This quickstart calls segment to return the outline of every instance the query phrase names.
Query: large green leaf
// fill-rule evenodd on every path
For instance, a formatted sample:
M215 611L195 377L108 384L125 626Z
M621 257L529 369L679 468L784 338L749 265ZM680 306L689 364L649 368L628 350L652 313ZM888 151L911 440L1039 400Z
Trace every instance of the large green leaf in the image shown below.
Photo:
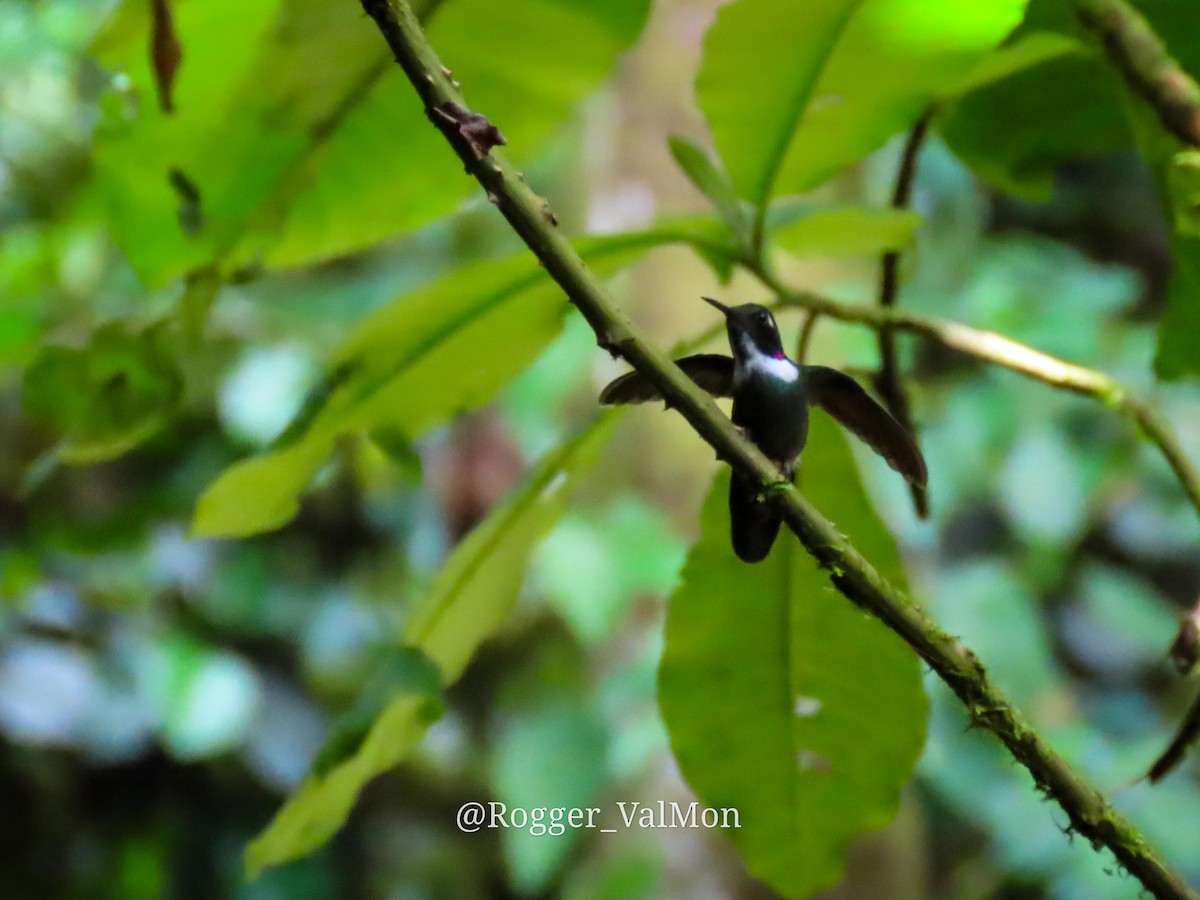
M610 437L619 413L609 410L567 444L547 456L514 493L458 545L428 593L418 605L404 631L403 643L419 651L439 669L445 686L455 682L478 646L499 628L514 608L532 550L563 512L571 487ZM259 836L246 849L245 864L252 878L264 869L300 857L325 843L343 824L365 783L399 763L414 750L438 712L438 704L426 691L409 689L399 692L387 704L355 752L332 767L310 775Z
M120 97L107 97L109 113L96 133L96 185L106 204L112 232L143 278L153 286L223 255L237 242L250 217L271 197L290 168L341 114L342 106L381 63L384 51L375 29L351 5L310 0L216 0L176 4L173 14L184 57L175 81L175 111L166 114L154 102L154 77L146 50L150 4L126 0L94 46L99 61L126 74L129 86Z
M374 24L353 4L307 0L215 0L178 4L173 17L184 55L175 83L175 111L167 115L154 102L154 78L147 52L150 4L126 0L94 47L99 60L129 78L125 89L106 98L107 113L96 137L97 184L116 237L139 273L152 286L211 261L225 259L229 265L292 264L362 248L451 210L472 189L391 58ZM472 101L499 123L520 154L533 154L583 96L594 88L642 27L649 0L619 0L605 4L516 0L500 8L486 0L457 0L438 11L431 32L440 52L472 86ZM419 14L430 3L413 3Z
M927 701L922 690L918 659L895 635L840 596L791 534L784 531L768 559L752 567L738 562L730 547L726 501L729 477L720 473L701 513L703 532L684 569L682 585L670 601L660 679L660 705L681 771L706 806L738 808L741 828L730 832L749 871L786 896L801 897L829 887L839 880L850 837L888 822L923 745ZM828 419L816 415L801 474L810 497L830 515L893 583L903 583L894 545L866 501L847 447Z
M697 100L709 123L714 142L737 191L755 205L764 205L770 196L795 131L834 44L862 0L816 0L800 4L785 0L738 0L721 7L705 38L703 62L696 81Z
M192 528L196 534L212 537L241 537L281 526L295 514L300 494L324 461L338 434L387 429L393 436L411 441L462 412L483 406L531 362L558 333L568 304L531 255L522 253L509 259L472 264L379 310L357 326L339 349L326 395L301 433L278 449L234 464L211 483L199 500ZM612 273L657 245L695 239L697 232L684 228L666 228L581 241L579 251L600 274Z
M518 163L530 161L576 106L609 73L618 54L632 44L645 21L650 0L612 0L599 4L582 0L520 0L500 5L486 0L454 0L438 10L428 29L439 55L466 87L470 103L500 126ZM265 254L268 265L283 265L350 252L419 225L446 212L475 189L435 128L431 128L410 86L397 71L379 79L306 165L312 172L286 216L278 243ZM386 152L364 152L364 148L386 148Z
M809 190L913 122L928 105L960 88L981 58L1020 22L1027 0L984 0L969 4L930 3L926 0L815 0L800 4L787 0L739 0L723 8L708 36L696 90L718 148L738 191L761 207L772 194Z
M1034 199L1048 198L1058 167L1072 158L1097 155L1130 145L1131 135L1123 113L1120 88L1100 58L1081 47L1076 51L1053 56L970 91L947 108L940 120L940 132L953 152L983 178L1003 190Z

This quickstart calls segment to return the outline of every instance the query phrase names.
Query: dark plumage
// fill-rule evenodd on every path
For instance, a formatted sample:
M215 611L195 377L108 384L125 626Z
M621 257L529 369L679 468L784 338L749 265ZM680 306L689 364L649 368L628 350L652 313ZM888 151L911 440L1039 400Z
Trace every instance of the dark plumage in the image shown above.
M695 383L714 397L733 397L732 419L788 479L792 478L808 434L808 406L819 406L866 443L908 481L925 486L928 473L922 454L904 428L853 379L833 368L796 364L785 355L775 321L769 310L753 303L731 308L704 297L724 314L733 357L716 354L694 355L675 361ZM757 562L767 556L781 526L779 513L761 498L755 483L734 471L730 488L731 537L735 552L745 562ZM611 382L600 394L601 404L629 404L662 398L658 390L640 374L633 371Z

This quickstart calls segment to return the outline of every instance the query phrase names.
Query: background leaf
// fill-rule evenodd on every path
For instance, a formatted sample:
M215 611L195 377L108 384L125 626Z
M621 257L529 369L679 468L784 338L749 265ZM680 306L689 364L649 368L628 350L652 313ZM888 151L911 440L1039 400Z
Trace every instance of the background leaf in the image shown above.
M794 132L835 41L862 0L818 0L800 5L782 0L736 0L721 7L705 38L703 61L696 82L697 99L709 123L718 152L739 194L756 206L766 204Z
M183 383L174 358L157 344L155 331L132 332L119 322L99 327L87 345L79 348L50 344L42 347L27 367L24 384L24 405L28 413L54 427L65 438L56 456L66 463L91 463L121 455L162 427L180 399Z
M704 60L697 81L697 94L722 157L737 189L754 204L762 206L772 194L805 192L884 143L893 134L910 125L932 102L958 89L981 58L1020 23L1027 0L993 0L965 5L930 4L921 0L821 0L800 5L781 0L739 0L723 8L706 41Z
M532 550L563 512L572 485L610 437L617 414L607 413L540 463L519 488L464 539L444 565L428 594L420 601L403 633L403 643L420 651L440 671L445 686L454 683L479 645L499 628L514 608ZM366 782L398 764L412 752L439 711L426 692L408 690L394 697L372 725L358 750L327 771L309 776L246 851L245 866L252 878L266 868L306 855L329 839L342 825Z
M119 241L146 282L154 286L211 261L224 260L232 269L256 265L288 266L358 250L451 211L474 187L445 149L373 25L355 6L314 0L260 0L181 4L175 13L176 30L187 49L175 85L175 112L167 115L146 100L154 94L154 76L145 52L146 4L128 0L95 45L98 58L129 78L96 136L98 187ZM579 101L608 74L618 53L632 43L645 19L649 1L517 3L500 10L485 0L456 0L437 12L431 31L441 53L473 87L471 100L502 127L521 159L531 159ZM364 147L386 147L388 152L363 152ZM418 14L429 4L415 3Z
M921 222L921 214L908 210L857 208L846 207L815 211L771 233L772 239L779 247L798 256L820 256L833 257L880 254L884 252L903 249L912 244L916 230Z
M702 147L678 135L672 135L668 142L671 155L692 184L705 196L710 199L729 228L743 241L749 238L749 222L728 176Z
M765 562L748 567L731 553L726 507L729 476L721 471L701 512L703 532L684 569L682 585L671 598L659 684L660 705L680 768L705 805L738 808L743 827L730 833L750 871L787 897L808 896L839 881L849 838L887 822L896 811L900 788L908 781L923 743L926 707L917 658L895 635L840 596L790 533L783 533ZM895 551L864 497L845 444L830 422L816 415L802 473L812 497L892 579L900 572Z
M457 415L486 404L539 354L559 332L569 306L533 257L523 252L505 260L485 261L462 267L449 276L397 300L364 319L349 333L335 357L330 388L299 435L278 450L234 464L208 486L198 501L193 531L206 536L247 536L285 524L298 510L298 497L323 462L338 434L386 429L410 442ZM651 248L683 239L689 233L679 229L658 229L581 241L581 253L598 273L611 274Z
M1081 47L1079 51L1049 58L974 89L949 105L939 119L940 132L953 152L985 180L1003 190L1032 199L1047 199L1058 167L1067 159L1103 154L1128 145L1132 137L1122 111L1120 86L1101 58Z

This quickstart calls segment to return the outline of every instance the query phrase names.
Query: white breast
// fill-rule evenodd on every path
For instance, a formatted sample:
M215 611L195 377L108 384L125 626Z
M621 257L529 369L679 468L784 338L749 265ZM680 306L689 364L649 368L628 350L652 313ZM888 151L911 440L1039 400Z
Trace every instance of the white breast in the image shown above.
M779 359L759 352L750 339L743 334L742 341L745 352L744 359L745 375L758 374L772 379L789 383L796 381L799 376L799 369L793 362L785 358Z

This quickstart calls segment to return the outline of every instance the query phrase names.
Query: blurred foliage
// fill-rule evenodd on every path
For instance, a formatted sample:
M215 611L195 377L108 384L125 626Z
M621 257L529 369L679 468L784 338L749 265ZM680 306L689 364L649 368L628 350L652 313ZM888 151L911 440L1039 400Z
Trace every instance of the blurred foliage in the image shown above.
M211 897L555 896L582 898L801 894L842 881L836 896L1125 898L1138 892L1106 856L1061 836L1062 816L931 677L927 741L915 770L926 715L915 656L836 594L792 541L752 570L731 561L713 462L702 442L654 409L596 416L597 387L620 371L460 169L357 4L292 0L167 3L182 52L169 113L161 108L150 46L154 4L129 0L11 0L0 5L0 430L0 882L12 896ZM904 250L903 308L969 323L1113 375L1154 401L1200 466L1200 251L1195 228L1194 166L1056 0L810 2L646 0L415 1L435 46L622 303L668 347L718 324L694 298L722 280L731 303L765 299L738 263L766 252L788 281L851 302L873 300L878 252ZM915 521L901 480L817 421L800 486L875 563L966 642L1060 752L1105 791L1175 866L1199 884L1200 787L1194 762L1157 788L1138 781L1191 698L1164 663L1176 615L1200 594L1200 525L1163 458L1112 410L915 340L900 346L931 475L932 521ZM454 813L465 802L602 808L598 829L458 831ZM692 802L740 808L742 830L624 828L618 806ZM1200 6L1137 0L1182 65L1200 74ZM858 373L878 364L872 332L821 321L811 357ZM887 210L905 130L933 104L935 135L922 151L912 211ZM695 71L694 97L671 78Z

